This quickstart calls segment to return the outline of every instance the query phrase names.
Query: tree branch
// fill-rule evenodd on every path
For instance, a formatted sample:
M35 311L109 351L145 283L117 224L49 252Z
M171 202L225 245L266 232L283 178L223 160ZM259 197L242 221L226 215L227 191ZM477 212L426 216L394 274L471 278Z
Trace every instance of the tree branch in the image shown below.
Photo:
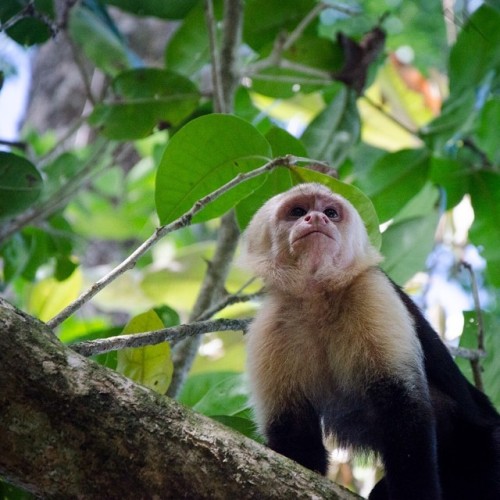
M141 347L158 344L167 341L173 341L204 334L209 332L246 330L251 320L218 319L198 322L176 326L148 332L120 335L108 338L94 340L77 343L70 346L77 353L87 357L112 351L133 347Z
M472 266L468 263L462 260L461 265L468 271L471 280L472 290L476 313L478 330L477 335L477 340L478 350L481 354L485 352L484 339L484 326L480 302L476 278ZM484 386L482 378L482 370L480 362L480 357L477 357L470 360L475 386L480 390L484 392Z
M43 323L19 311L0 298L0 423L0 476L40 497L47 498L156 498L168 499L189 498L203 499L234 498L240 499L321 498L353 500L359 497L247 438L189 409L81 356L62 344Z

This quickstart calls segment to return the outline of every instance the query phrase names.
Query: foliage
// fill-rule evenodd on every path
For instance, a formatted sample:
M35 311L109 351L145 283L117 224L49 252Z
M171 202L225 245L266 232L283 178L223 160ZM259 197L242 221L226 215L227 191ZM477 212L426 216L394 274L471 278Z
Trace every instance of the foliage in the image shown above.
M480 248L487 263L485 274L488 286L500 288L500 225L500 154L497 146L500 123L500 9L488 2L470 14L441 12L441 2L370 2L322 5L313 0L296 1L293 8L279 0L247 0L236 66L238 73L232 114L215 113L218 82L206 89L214 54L210 47L204 1L85 0L68 11L67 33L84 58L108 78L105 96L90 96L94 106L89 116L74 118L92 126L95 139L82 148L57 148L48 136L25 130L26 148L0 152L0 254L3 260L1 290L25 309L46 321L76 297L83 284L95 281L96 267L87 262L89 251L96 242L119 242L119 260L160 225L174 222L200 200L240 174L250 172L279 156L292 155L300 159L298 166L277 169L238 185L200 211L192 222L196 224L171 234L138 262L138 268L120 277L96 297L86 319L72 317L59 328L59 336L66 342L117 335L124 323L114 324L107 313L119 311L135 316L130 331L158 328L179 322L163 321L150 309L159 304L175 308L184 318L190 310L204 270L203 260L211 258L217 225L214 221L233 207L242 230L265 199L303 180L324 182L350 199L360 211L373 241L385 255L384 269L401 284L424 269L439 221L465 198L470 198L475 217L469 233L470 242ZM250 435L254 432L238 374L213 373L209 363L198 359L196 369L199 373L186 384L180 400ZM111 5L138 16L148 15L179 24L165 48L163 68L145 67L109 13ZM36 0L30 11L27 0L4 0L0 8L0 22L9 37L26 45L45 43L59 27L51 0ZM101 356L96 359L129 375L135 363L138 380L164 390L170 378L170 351L169 347ZM486 391L498 395L498 382L491 359L500 352L494 330L489 332ZM215 357L238 347L233 369L242 371L243 361L240 337L224 335ZM125 142L140 158L131 169L118 164L115 153ZM307 168L307 160L327 163L338 172L338 180ZM232 292L239 290L248 277L233 269L225 285ZM368 36L383 44L380 28L386 32L384 51L363 49ZM247 314L252 308L249 303L224 309L224 317ZM414 49L415 66L406 63L394 52L402 47ZM445 23L459 32L447 55ZM216 45L223 37L223 22L212 22ZM223 1L213 2L215 20L224 18ZM145 381L147 373L160 374L151 384ZM386 223L381 244L378 221ZM442 76L433 81L428 77L438 70ZM440 85L444 102L434 88ZM158 373L158 358L165 360Z

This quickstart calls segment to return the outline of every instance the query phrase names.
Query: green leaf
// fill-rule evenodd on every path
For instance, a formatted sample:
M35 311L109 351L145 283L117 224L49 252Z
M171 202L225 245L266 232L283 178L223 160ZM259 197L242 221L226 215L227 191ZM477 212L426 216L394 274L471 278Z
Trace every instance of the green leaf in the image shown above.
M180 324L180 317L176 310L164 304L163 305L153 308L154 312L158 315L164 326L167 327L175 326Z
M7 30L7 35L21 45L28 46L42 43L48 40L52 35L49 23L54 20L54 6L52 0L35 0L33 6L37 13L42 14L47 17L47 22L39 18L32 16L22 16L12 27ZM29 1L23 0L3 0L0 4L0 22L4 23L20 13L27 5Z
M486 5L482 5L472 14L463 27L455 44L451 49L449 67L450 88L451 94L456 96L467 89L477 87L491 70L500 70L500 52L498 48L500 44L500 12Z
M3 260L3 281L7 284L9 283L22 273L30 259L30 250L28 241L19 233L15 233L9 240L4 243L0 249L0 254Z
M236 207L236 213L238 224L242 230L247 226L255 212L270 198L275 195L290 189L293 185L290 173L287 169L281 168L272 170L267 176L264 183L249 196L240 201ZM307 153L302 143L288 132L281 128L274 126L266 133L265 136L272 148L272 156L277 157L289 154L299 157L306 157Z
M161 129L179 125L184 120L196 109L200 96L196 87L189 79L171 72L152 68L142 68L122 73L115 78L113 86L117 96L115 102L100 104L96 106L89 119L91 125L100 127L103 134L112 139L122 140L143 138L152 133L155 126Z
M69 29L70 35L77 44L81 46L87 57L99 68L107 74L114 75L128 68L131 68L133 64L133 56L129 51L123 41L106 21L95 12L83 6L77 6L72 9L70 14Z
M294 0L292 9L290 4L281 0L249 0L246 4L244 20L243 35L244 41L254 49L258 51L276 39L280 33L285 32L290 33L317 4L314 0ZM314 32L314 24L313 22L306 32Z
M498 362L498 356L500 352L500 335L498 335L500 328L499 320L497 315L485 311L481 311L484 327L484 342L487 355L481 360L482 376L485 392L489 397L498 410L500 410L500 392L498 389L498 382L500 379L500 365ZM478 349L478 323L476 311L464 311L464 329L460 341L460 347L472 349ZM469 361L459 357L455 360L461 370L471 383L474 383L471 366Z
M408 202L398 214L396 219L383 234L381 251L385 258L381 267L398 283L403 284L417 272L423 269L428 255L434 244L434 237L439 219L439 213L436 207L439 196L437 189L429 183Z
M272 197L288 190L293 186L291 175L289 170L284 168L276 168L267 175L264 183L247 197L240 201L236 207L236 213L238 224L241 230L244 230L257 210L268 200Z
M152 16L165 19L183 19L198 1L198 0L119 0L107 0L107 3L118 7L123 10L130 12L139 16Z
M255 440L259 440L259 436L257 430L257 426L255 422L250 418L244 418L237 416L216 415L211 417L226 426L231 428L250 438Z
M318 182L325 185L334 192L342 196L352 203L361 217L367 230L371 243L375 248L379 249L381 244L381 238L377 214L371 201L362 191L353 185L347 184L329 176L306 168L296 167L292 167L291 170L294 185L306 182Z
M468 133L472 129L474 122L474 117L477 112L475 109L475 103L476 97L474 89L466 89L458 95L450 96L444 103L440 115L421 129L420 134L428 147L436 151L445 150L456 147L455 143Z
M478 172L471 178L470 187L470 194L475 216L474 221L469 233L471 240L474 244L483 248L482 256L486 259L487 263L486 273L489 280L494 286L500 286L500 247L498 243L500 240L500 226L498 222L498 214L500 214L500 174L491 172Z
M369 182L365 185L367 193L371 198L381 221L386 221L394 217L398 212L414 194L422 189L428 179L429 161L429 154L427 150L421 149L414 150L403 150L385 155L376 162L368 176Z
M0 219L17 214L21 212L30 206L39 198L42 188L43 183L41 175L33 164L24 158L14 154L0 151Z
M195 119L182 128L168 143L158 169L155 195L157 211L162 225L169 223L187 212L199 200L231 180L239 173L250 171L264 164L272 155L269 143L256 129L242 119L228 115L212 114ZM220 216L264 182L265 178L258 178L241 184L207 206L193 219L196 223Z
M178 401L191 407L198 412L208 416L223 415L234 416L249 408L248 397L248 391L245 384L243 375L239 373L217 372L212 372L195 375L189 378L184 387Z
M189 77L196 73L210 61L210 48L208 42L208 32L205 15L203 2L199 2L189 13L185 18L182 23L173 35L167 46L165 54L165 66L169 69Z
M326 161L331 167L336 168L343 162L353 145L358 141L360 132L360 120L356 105L356 99L354 93L343 85L339 85L334 97L326 108L312 121L304 132L301 138L307 149L310 157L322 161Z
M499 97L487 101L478 118L479 122L476 131L476 141L479 148L483 150L493 164L498 165L500 164L500 151L498 137L498 132L500 129L500 99Z
M173 371L173 365L170 354L170 346L166 341L159 344L136 348L130 348L124 349L118 352L117 363L117 371L135 381L163 395L170 384ZM144 332L156 330L164 328L164 325L154 310L151 310L136 316L129 321L123 330L123 334L128 334Z
M332 84L332 80L328 75L341 67L343 60L342 52L339 46L330 40L313 35L304 34L293 46L282 55L282 59L296 64L296 68L292 69L276 66L262 70L251 77L251 90L263 95L280 98L289 98L300 92L306 94L322 89ZM325 76L312 77L310 73L306 68L314 68L328 72ZM275 43L271 43L261 51L263 58L267 57L273 49ZM306 69L301 71L300 66Z
M264 135L271 146L273 157L286 156L284 155L290 154L299 157L307 157L307 152L302 142L285 130L279 127L274 126Z
M445 189L446 193L446 209L450 209L457 205L462 199L465 194L469 192L469 182L471 174L470 168L461 162L454 159L446 158L441 158L431 157L430 178L434 183Z

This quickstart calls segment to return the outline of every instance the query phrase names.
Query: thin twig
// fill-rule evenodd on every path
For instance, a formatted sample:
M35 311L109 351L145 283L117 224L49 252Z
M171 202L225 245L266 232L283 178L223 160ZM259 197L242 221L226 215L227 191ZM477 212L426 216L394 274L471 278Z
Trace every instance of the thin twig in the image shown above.
M301 21L290 34L286 35L279 33L276 38L271 53L267 57L248 66L245 72L245 76L252 76L264 70L274 66L283 66L285 62L283 59L283 53L290 49L300 38L308 27L319 15L324 10L329 9L333 9L351 16L359 14L359 11L351 9L347 6L340 4L336 4L324 2L318 2ZM328 75L328 76L331 81L331 75Z
M463 348L461 347L447 346L449 351L452 356L457 357L468 360L472 363L474 361L479 361L486 356L486 352L484 350Z
M472 267L468 262L462 261L461 266L467 270L470 276L471 281L472 291L477 320L477 346L479 352L485 352L484 341L484 326L476 278ZM474 359L470 359L470 362L473 374L475 385L479 390L484 391L484 385L482 379L482 369L479 358Z
M245 319L237 320L233 319L217 319L176 326L158 330L140 333L121 335L113 337L77 343L70 346L74 351L86 357L127 348L154 345L167 341L178 340L211 332L224 331L246 331L251 319Z
M22 151L26 151L29 145L25 142L12 140L0 139L0 145L6 146L14 148L21 149Z
M321 2L318 2L310 11L300 22L290 34L287 38L283 44L282 48L282 52L284 52L291 48L300 38L303 34L307 28L319 15L322 11L329 7L329 5Z
M251 65L247 68L246 75L250 76L270 67L281 65L283 53L292 47L303 34L306 29L314 20L327 5L320 2L314 6L311 10L302 20L288 36L284 36L283 33L279 33L275 40L272 51L269 56Z
M257 278L253 277L241 287L238 291L233 294L229 295L202 313L197 319L197 321L207 320L217 313L229 306L237 303L246 302L262 296L263 291L262 289L255 293L251 294L242 294L242 291L253 282Z
M236 185L270 171L280 166L285 167L289 167L300 162L310 162L310 159L295 157L291 155L288 155L271 160L261 167L246 173L241 173L224 185L195 203L190 210L180 217L169 224L160 227L155 230L154 234L150 237L142 244L128 257L106 275L95 283L85 292L56 316L46 323L52 329L56 327L85 304L106 286L126 271L133 268L136 264L139 258L143 255L163 237L173 231L189 225L194 215L200 211L207 205L228 191Z
M242 22L244 9L243 0L225 0L224 5L223 27L221 48L220 55L220 83L222 87L223 103L222 111L226 113L233 113L233 106L234 95L238 82L238 78L236 69L237 53L241 43Z
M214 9L212 0L205 0L205 14L208 33L210 51L211 55L211 70L214 105L214 110L217 112L223 112L224 100L223 89L221 84L220 61L219 54L217 48L217 21L215 17Z

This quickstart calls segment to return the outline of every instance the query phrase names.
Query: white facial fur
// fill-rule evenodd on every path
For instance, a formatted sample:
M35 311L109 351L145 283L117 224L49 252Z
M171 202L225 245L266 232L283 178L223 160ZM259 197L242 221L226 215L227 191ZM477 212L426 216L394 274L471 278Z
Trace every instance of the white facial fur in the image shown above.
M246 267L264 280L267 286L294 292L303 292L304 287L336 288L346 284L362 271L380 262L381 256L371 245L363 222L355 208L344 198L320 184L301 184L286 192L272 198L255 214L244 235L244 252L241 260Z

